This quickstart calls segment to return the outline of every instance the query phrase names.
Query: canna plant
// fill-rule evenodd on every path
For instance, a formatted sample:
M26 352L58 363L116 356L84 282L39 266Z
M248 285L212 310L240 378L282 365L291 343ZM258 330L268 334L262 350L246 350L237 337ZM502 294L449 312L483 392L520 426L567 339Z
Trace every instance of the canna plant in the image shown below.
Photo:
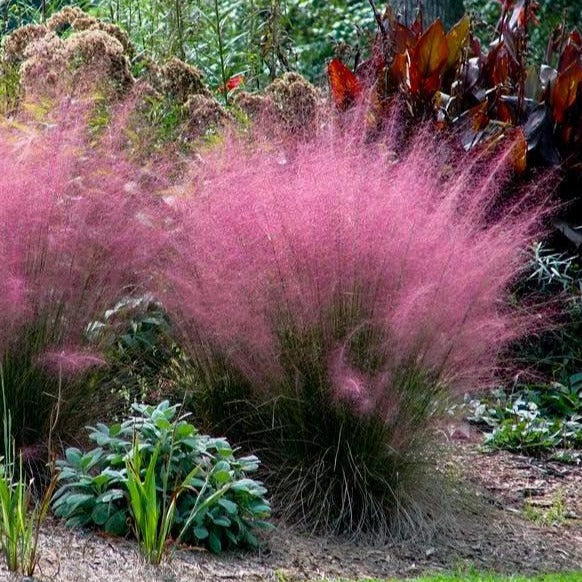
M371 111L366 122L372 127L383 124L395 101L404 102L406 111L412 119L434 118L439 127L451 130L465 150L475 148L486 149L508 136L515 141L517 148L513 163L516 170L524 173L529 167L560 166L565 175L563 197L569 200L576 200L575 183L579 178L582 124L582 37L576 28L568 34L562 25L550 38L543 65L538 69L530 65L528 58L528 40L530 31L539 25L536 15L537 3L526 0L510 0L501 3L501 13L490 47L484 48L473 33L470 17L466 15L447 32L439 19L426 25L421 10L411 26L402 21L390 7L382 14L376 11L377 31L370 58L358 64L354 72L338 59L331 60L328 67L332 95L338 109L345 110L365 98ZM570 216L575 217L578 205L570 208Z
M192 394L196 414L205 422L260 453L277 512L313 530L387 535L429 529L438 522L439 508L448 497L440 492L437 477L429 461L431 433L446 400L480 388L490 380L504 346L527 331L533 319L512 310L507 290L521 269L530 236L537 231L536 188L532 187L513 204L502 204L501 189L512 170L513 147L480 156L459 153L453 144L438 148L427 131L399 155L400 126L393 118L379 145L352 127L329 128L311 141L284 150L269 142L250 146L231 138L204 155L204 164L192 165L192 177L180 190L189 194L174 200L175 220L169 243L172 249L158 293L190 354L194 368Z

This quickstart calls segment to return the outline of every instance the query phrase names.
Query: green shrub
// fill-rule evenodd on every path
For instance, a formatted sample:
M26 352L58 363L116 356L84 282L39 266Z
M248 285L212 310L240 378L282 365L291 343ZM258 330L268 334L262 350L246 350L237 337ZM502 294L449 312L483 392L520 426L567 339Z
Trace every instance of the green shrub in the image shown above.
M146 477L147 468L155 455L155 475L150 476L150 484L154 477L159 497L157 504L166 507L176 495L175 513L170 531L174 537L186 543L207 545L213 553L232 547L255 547L259 544L253 530L269 527L266 521L270 514L270 506L265 497L266 491L262 484L246 476L258 469L259 461L255 456L238 457L226 440L200 435L184 416L177 417L178 406L163 401L157 407L134 404L135 416L122 423L109 426L99 424L89 430L89 438L99 446L85 453L75 448L66 449L66 458L57 462L60 472L60 487L56 493L53 508L57 516L65 518L70 526L97 526L114 535L124 535L129 532L128 521L130 506L128 495L128 460L134 469L133 482L140 476ZM138 442L140 458L139 462L132 447Z
M582 370L582 270L579 258L574 255L554 251L546 243L536 243L533 248L528 270L520 280L516 290L516 300L522 304L534 302L547 304L553 315L553 324L545 332L522 343L516 347L516 358L521 366L531 369L546 378L562 383L567 383L569 378Z
M159 393L163 384L165 389L174 378L173 370L179 362L180 352L172 338L170 322L161 305L150 296L146 295L139 297L127 297L105 312L101 318L90 324L88 335L90 340L102 346L108 365L107 373L102 374L101 384L118 399L120 406L116 408L115 413L125 416L130 410L130 405L134 402L151 402L150 397L159 400Z

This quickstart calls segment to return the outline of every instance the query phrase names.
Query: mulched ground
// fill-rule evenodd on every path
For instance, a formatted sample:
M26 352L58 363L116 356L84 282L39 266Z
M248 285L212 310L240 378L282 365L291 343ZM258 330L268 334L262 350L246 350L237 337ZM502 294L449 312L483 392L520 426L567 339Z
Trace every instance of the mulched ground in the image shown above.
M130 582L227 581L231 580L291 582L327 578L375 576L380 577L411 577L427 571L453 570L466 567L509 573L526 573L582 570L582 467L539 460L505 452L483 454L473 433L469 438L461 431L461 440L451 439L450 463L484 498L483 511L472 516L456 537L430 543L410 542L378 546L350 544L336 539L303 536L282 526L270 535L263 549L257 554L235 554L217 557L201 550L177 549L169 563L157 569L146 566L140 559L134 542L103 537L95 533L72 531L53 521L44 526L41 538L41 558L37 579L67 582L87 581ZM0 565L0 580L10 578Z

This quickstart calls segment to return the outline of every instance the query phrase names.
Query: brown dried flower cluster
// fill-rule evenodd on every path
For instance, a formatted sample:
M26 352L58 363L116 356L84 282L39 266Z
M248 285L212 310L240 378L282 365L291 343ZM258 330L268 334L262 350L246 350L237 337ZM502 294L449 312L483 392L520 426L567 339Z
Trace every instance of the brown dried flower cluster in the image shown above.
M101 88L116 94L125 92L134 82L130 70L129 57L133 52L133 47L127 34L115 25L103 22L88 15L77 7L67 7L56 13L43 25L29 25L16 30L5 38L3 48L3 59L9 63L20 65L21 83L27 98L40 98L71 94L82 94ZM68 29L73 31L66 39L61 34Z
M88 30L100 30L117 39L123 47L125 53L130 59L135 51L134 47L127 33L118 26L114 24L102 21L87 14L78 7L66 7L49 18L46 23L46 27L54 32L59 33L68 28L78 32Z
M23 53L23 60L20 67L21 84L27 97L55 97L62 92L65 79L64 73L67 69L67 58L65 52L65 44L62 39L53 33L46 33L41 37L29 43Z
M273 101L271 98L264 95L250 93L246 91L242 91L233 97L233 104L242 111L250 118L256 121L273 118L275 113L275 106Z
M258 121L266 121L268 126L284 134L289 133L300 137L313 135L316 129L322 100L317 89L300 75L295 73L287 73L272 82L265 90L263 95L252 94L243 91L234 98L233 103L253 120Z
M278 120L286 131L296 135L311 135L316 128L320 98L316 88L298 73L286 73L281 77L275 80L265 89L265 95L270 98L274 104Z
M187 125L190 137L199 137L203 135L210 129L214 127L219 127L234 121L233 116L213 97L200 94L192 94L188 99L184 105L188 120Z
M82 71L81 77L90 77L82 80L91 82L91 78L107 80L113 81L115 87L124 90L128 88L133 82L133 78L130 72L128 59L125 54L123 45L114 37L102 30L96 29L89 29L70 35L65 44L65 52L69 63L77 74Z
M212 98L212 93L204 83L202 73L196 68L184 62L177 58L173 58L159 69L159 80L160 90L164 93L168 94L178 102L185 104L192 95L200 95L208 98Z
M27 47L32 43L44 37L47 33L47 28L41 25L30 24L17 29L9 35L5 37L3 44L3 56L4 60L10 63L20 63L24 60Z

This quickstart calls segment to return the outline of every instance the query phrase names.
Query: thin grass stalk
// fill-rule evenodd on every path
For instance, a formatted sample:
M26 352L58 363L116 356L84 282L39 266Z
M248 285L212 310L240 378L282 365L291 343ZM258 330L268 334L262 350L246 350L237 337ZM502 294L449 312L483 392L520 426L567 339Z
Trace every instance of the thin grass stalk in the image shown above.
M11 436L11 412L7 409L3 369L0 363L0 382L2 387L3 411L4 456L0 465L0 540L8 569L13 572L20 572L27 576L33 576L38 560L38 547L40 530L48 512L58 477L53 464L51 473L52 477L39 502L31 510L32 500L31 486L32 480L28 483L23 468L22 453L18 457L18 474L16 474L16 452L15 441Z
M213 15L215 20L213 28L216 35L220 68L220 73L221 85L224 89L223 93L224 95L225 103L228 104L228 91L226 90L228 79L226 68L224 42L223 35L221 14L218 0L213 0L214 15Z

